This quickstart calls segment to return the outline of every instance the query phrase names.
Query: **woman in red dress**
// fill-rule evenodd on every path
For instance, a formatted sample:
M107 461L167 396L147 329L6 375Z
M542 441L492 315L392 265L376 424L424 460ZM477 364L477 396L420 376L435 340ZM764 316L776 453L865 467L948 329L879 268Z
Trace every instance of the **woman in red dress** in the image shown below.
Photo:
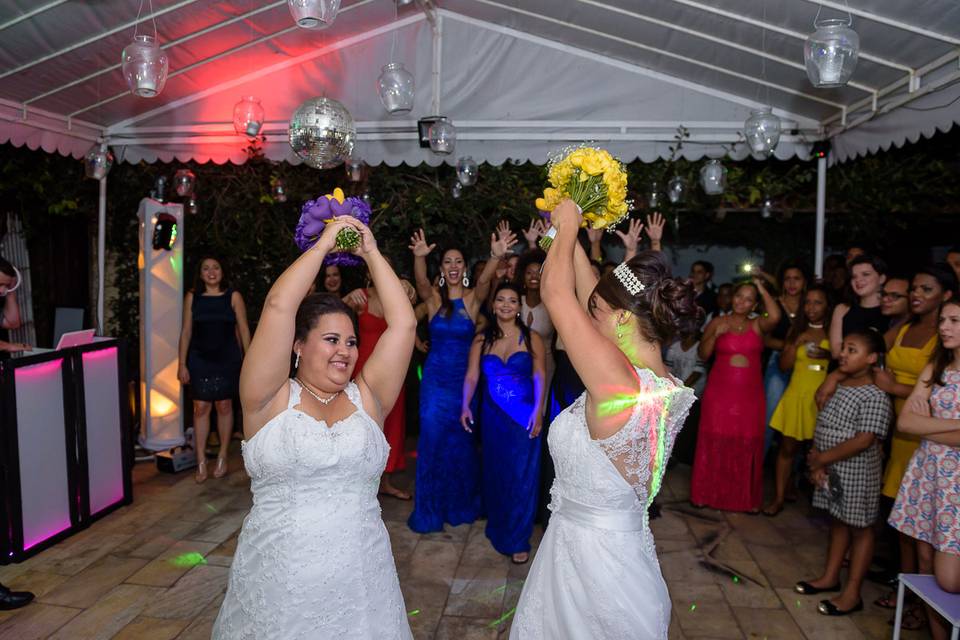
M765 424L765 397L761 366L763 334L773 329L780 320L781 308L768 293L760 279L755 278L753 282L740 283L734 291L732 313L716 318L708 324L699 348L699 356L705 361L715 356L703 397L691 486L690 500L696 506L706 506L731 511L759 512L762 499L762 470ZM762 298L766 314L752 318L758 298Z
M359 333L358 358L355 371L360 372L366 360L372 353L380 337L387 328L382 306L375 288L371 287L356 289L344 297L344 301L357 313ZM411 494L394 486L391 480L391 475L406 468L404 445L405 435L405 395L407 390L403 387L393 407L384 422L384 433L390 448L385 470L381 478L379 492L403 500L411 500ZM401 279L402 284L412 304L416 303L416 291L409 282Z

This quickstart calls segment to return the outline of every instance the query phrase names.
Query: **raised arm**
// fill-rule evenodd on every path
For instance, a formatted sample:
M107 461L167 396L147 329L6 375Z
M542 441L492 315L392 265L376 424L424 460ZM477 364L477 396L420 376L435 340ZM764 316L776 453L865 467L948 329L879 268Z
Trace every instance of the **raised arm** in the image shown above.
M251 339L251 335L244 300L239 292L234 291L232 294L231 304L236 316L236 323L242 349L245 355L249 350Z
M495 233L491 234L490 249L490 257L485 264L476 284L473 296L474 303L479 303L487 300L498 265L506 256L508 252L517 242L517 236L510 230L508 222L501 221Z
M625 250L624 262L628 261L636 255L640 237L644 227L643 223L635 219L630 219L627 231L623 232L619 230L615 230L615 232L621 240L624 246Z
M619 431L631 414L633 407L629 405L610 411L598 411L598 407L616 405L627 396L633 396L639 392L639 382L631 364L615 344L599 333L576 297L573 259L581 217L575 204L569 200L565 200L550 214L557 233L544 265L541 283L541 295L569 357L587 389L589 413L588 424L594 437L607 437Z
M838 359L841 352L843 337L842 325L844 317L849 310L849 306L842 303L837 305L832 315L829 331L829 338L831 355L833 359Z
M468 359L468 368L464 378L462 394L460 422L463 428L468 432L472 432L474 424L474 419L471 408L471 403L479 381L480 373L480 363L483 341L484 339L482 335L476 335L472 344Z
M590 261L579 242L576 242L574 249L574 267L576 286L576 295L581 307L587 310L590 296L596 286L598 279L594 272Z
M419 229L411 238L409 248L414 253L414 269L415 287L420 298L425 302L432 300L436 293L429 279L427 271L426 256L437 246L434 244L427 244L423 229Z
M762 333L766 333L772 331L780 321L782 313L780 306L771 295L767 289L761 277L754 277L753 281L759 292L764 305L765 312L758 320L758 326Z
M362 394L365 389L374 396L383 418L390 412L402 388L414 345L417 320L408 296L400 280L379 250L370 229L357 221L355 225L363 240L355 252L365 260L374 287L381 303L387 328L381 336L359 375L358 381Z
M240 397L245 416L244 423L244 436L250 439L279 409L273 405L279 405L278 393L285 385L289 375L291 351L294 340L296 312L322 267L324 258L333 248L337 232L348 224L345 218L337 218L326 225L319 240L280 275L268 293L261 313L260 320L241 368L240 385Z
M193 292L188 292L185 297L183 305L182 324L178 347L178 380L183 384L190 384L190 375L187 366L187 359L189 347L192 336L192 304L194 295Z
M662 214L658 212L646 216L646 234L650 240L652 251L662 251L662 242L663 232L665 224L665 220Z

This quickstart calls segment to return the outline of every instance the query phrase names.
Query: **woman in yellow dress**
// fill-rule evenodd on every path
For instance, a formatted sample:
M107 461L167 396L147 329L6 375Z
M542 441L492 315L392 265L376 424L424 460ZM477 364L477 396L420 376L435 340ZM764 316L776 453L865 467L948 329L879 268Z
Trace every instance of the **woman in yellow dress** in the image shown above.
M822 285L812 285L807 289L803 301L803 317L799 325L793 327L785 340L785 344L779 360L779 367L785 372L793 371L788 384L771 418L770 426L783 434L776 461L775 484L775 496L772 502L763 509L764 516L776 516L783 508L786 489L797 451L799 442L812 440L816 424L817 412L815 393L826 377L830 353L830 345L824 322L830 315L830 306L827 291Z

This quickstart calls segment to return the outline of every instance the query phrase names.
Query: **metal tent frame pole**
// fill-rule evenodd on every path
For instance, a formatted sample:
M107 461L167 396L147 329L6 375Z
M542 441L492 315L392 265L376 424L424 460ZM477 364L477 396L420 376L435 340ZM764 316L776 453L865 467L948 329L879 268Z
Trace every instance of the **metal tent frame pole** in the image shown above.
M814 267L815 269L815 276L819 279L823 277L823 269L825 234L825 208L826 186L827 157L818 157L817 178L816 207L816 222L815 255Z
M107 192L107 178L105 177L99 180L99 198L97 244L97 263L98 269L97 276L98 282L97 305L97 329L100 336L105 335L104 316L105 265L106 200Z

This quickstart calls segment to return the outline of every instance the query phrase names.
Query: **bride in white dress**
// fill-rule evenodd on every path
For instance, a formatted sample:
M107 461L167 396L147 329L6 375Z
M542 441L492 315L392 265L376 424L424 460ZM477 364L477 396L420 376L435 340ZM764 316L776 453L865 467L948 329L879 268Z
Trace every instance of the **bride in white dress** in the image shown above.
M631 640L667 638L672 605L659 566L646 511L659 489L673 442L695 398L693 392L669 374L661 359L661 346L679 329L698 326L701 312L695 304L692 284L671 277L668 265L660 252L642 252L598 281L577 239L581 218L576 205L566 199L550 216L557 233L545 262L541 287L544 302L573 364L587 388L584 394L554 420L549 431L549 447L557 472L551 492L551 518L523 589L510 634L511 640Z
M413 347L416 318L400 282L379 251L369 229L354 218L338 218L327 225L320 239L282 274L270 290L241 372L240 395L244 411L243 461L252 481L253 506L243 525L231 569L226 595L213 630L213 640L412 639L388 536L380 514L377 492L389 449L381 427L400 391ZM388 326L355 382L350 382L357 358L357 333L351 311L333 294L306 295L328 252L334 249L335 235L347 225L361 233L362 245L354 252L363 257L381 299ZM296 354L295 379L288 379L291 350Z

